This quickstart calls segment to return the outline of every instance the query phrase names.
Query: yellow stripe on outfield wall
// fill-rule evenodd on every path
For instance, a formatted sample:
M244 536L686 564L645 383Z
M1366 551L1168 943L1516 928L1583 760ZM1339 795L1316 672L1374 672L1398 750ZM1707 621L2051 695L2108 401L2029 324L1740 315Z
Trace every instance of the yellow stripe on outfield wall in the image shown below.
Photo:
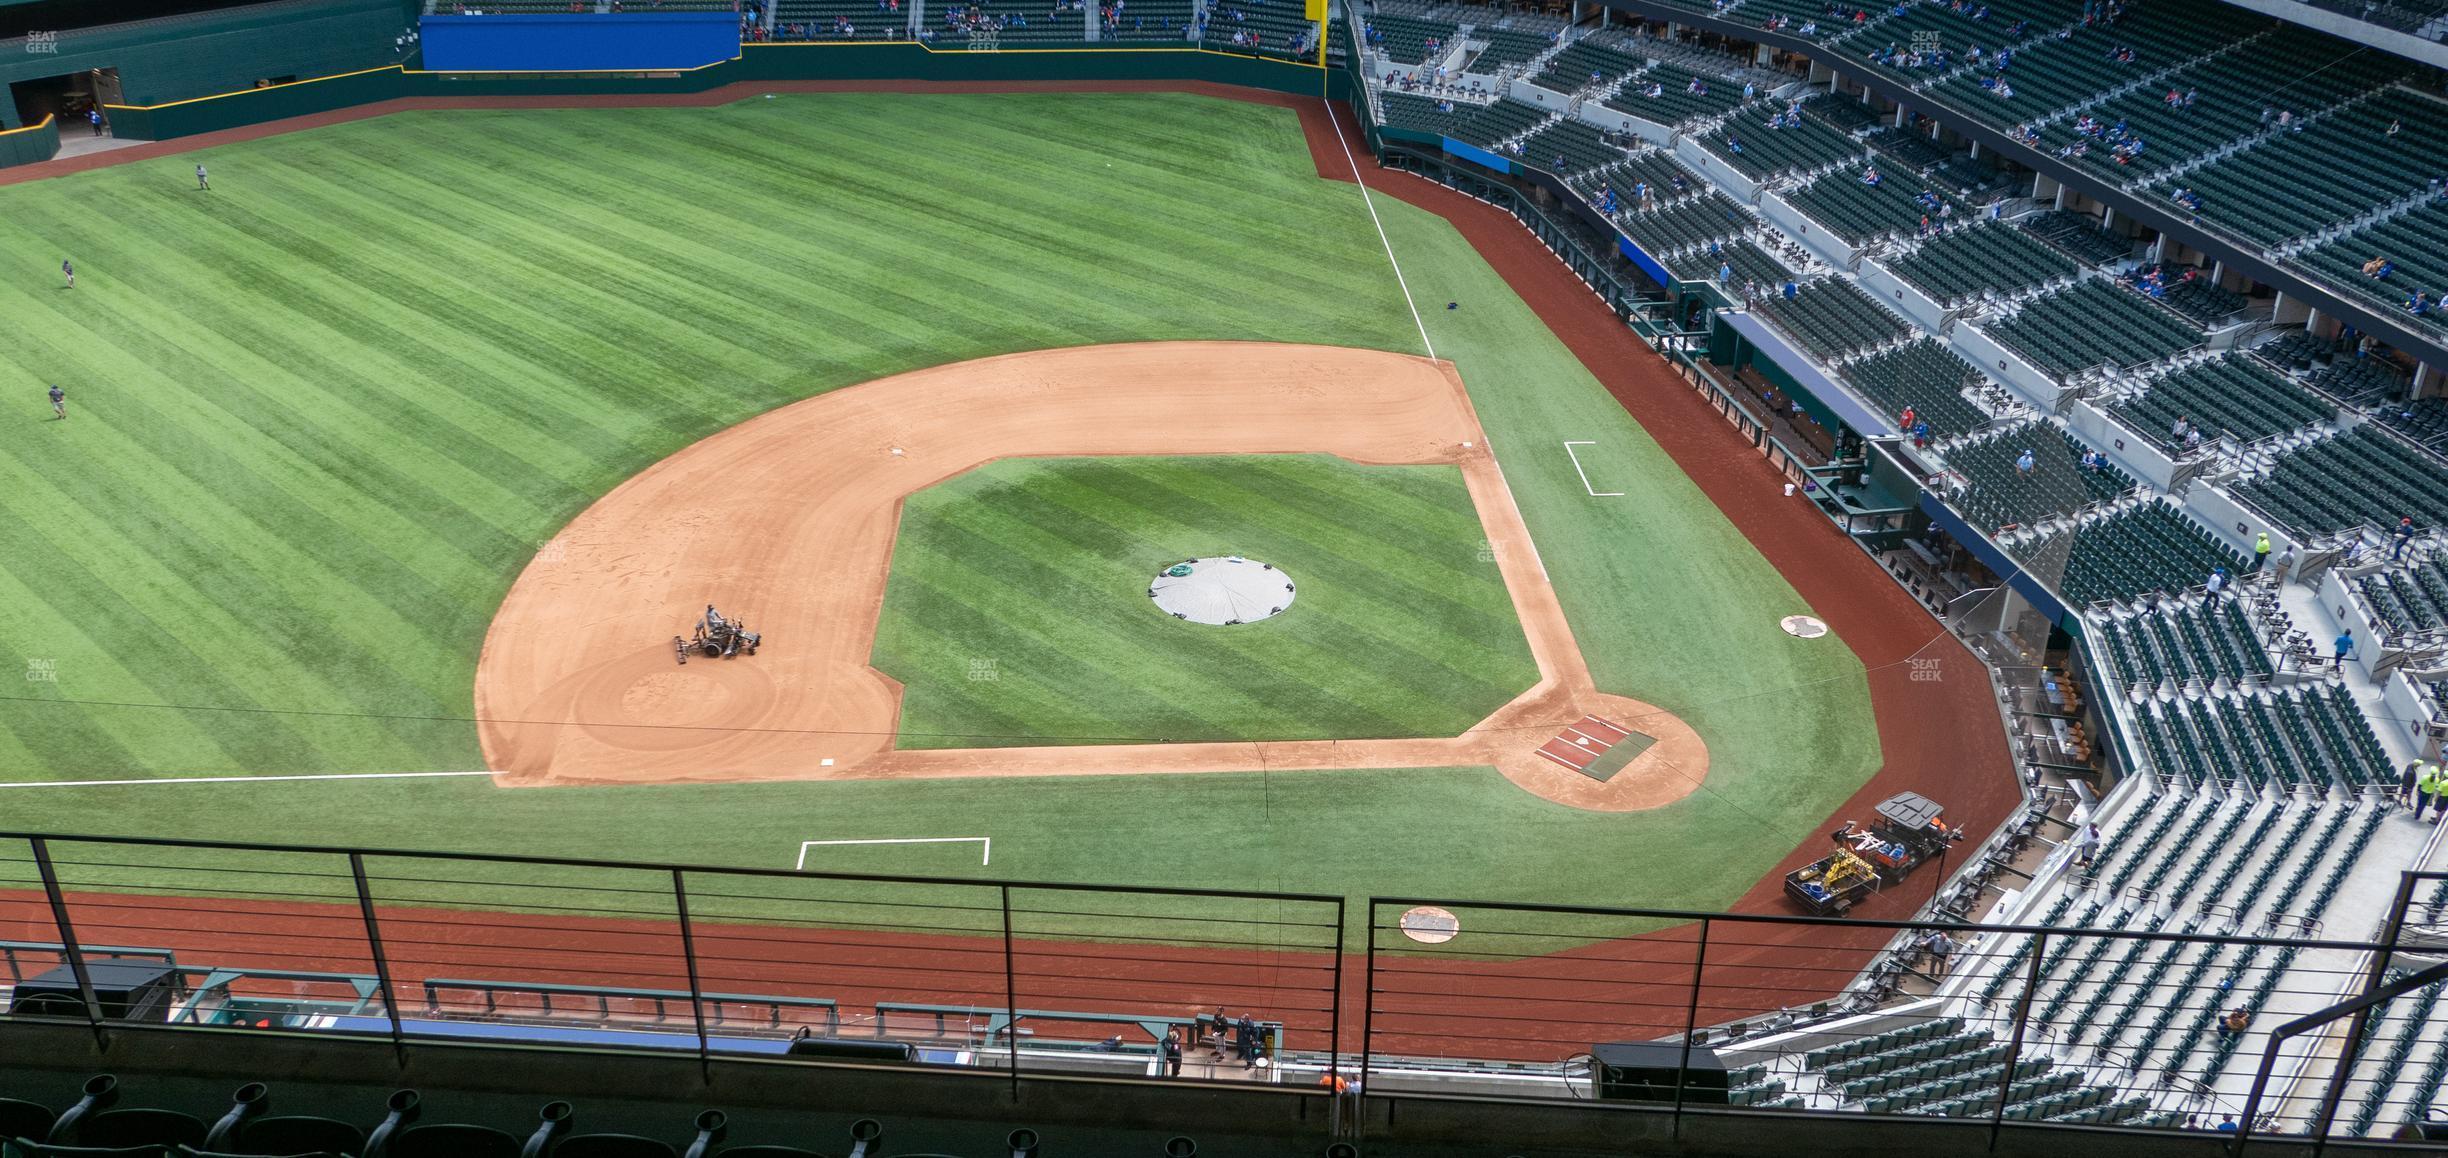
M51 124L55 118L51 115L46 115L42 121L16 129L0 130L0 136L12 135L18 133L37 131Z

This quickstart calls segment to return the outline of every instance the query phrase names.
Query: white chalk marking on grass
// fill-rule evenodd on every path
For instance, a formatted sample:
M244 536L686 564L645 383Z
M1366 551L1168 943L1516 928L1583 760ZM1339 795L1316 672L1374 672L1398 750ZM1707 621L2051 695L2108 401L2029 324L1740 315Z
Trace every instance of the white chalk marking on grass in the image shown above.
M1596 445L1595 441L1581 440L1567 440L1562 444L1571 458L1576 471L1584 485L1587 492L1593 497L1623 497L1625 492L1596 492L1573 448L1582 445Z
M1368 210L1419 333L1428 357L1435 358L1434 350L1417 307L1373 203L1373 199L1346 141L1341 134L1333 103L1329 100L1326 105L1331 127L1351 169L1355 184L1359 187Z
M991 837L947 837L943 838L895 838L820 840L803 841L800 846L797 869L804 872L809 849L818 846L929 844L954 843L980 843L982 847L981 865L991 865Z
M401 779L494 776L493 771L440 771L436 772L399 772L320 774L173 777L101 780L13 782L0 783L0 789L39 788L62 788L169 784L277 782L337 780Z

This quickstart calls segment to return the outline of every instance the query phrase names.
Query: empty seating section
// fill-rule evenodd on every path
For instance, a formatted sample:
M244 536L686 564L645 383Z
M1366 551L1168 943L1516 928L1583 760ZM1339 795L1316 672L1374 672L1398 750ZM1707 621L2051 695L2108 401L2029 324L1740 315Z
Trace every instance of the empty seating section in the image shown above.
M2388 762L2368 722L2345 689L2333 684L2182 699L2151 704L2158 711L2136 713L2142 729L2157 732L2178 765L2161 770L2192 779L2251 784L2258 790L2354 791L2392 781Z
M2102 229L2099 219L2090 215L2067 210L2051 210L2034 215L2018 223L2018 227L2055 246L2084 264L2096 266L2127 257L2132 248L2132 241Z
M2150 502L2079 526L2042 543L2022 546L2013 552L2021 558L2062 557L2065 562L2059 585L2060 593L2077 606L2113 600L2123 601L2151 591L2173 592L2201 584L2216 565L2240 574L2244 562L2240 553L2226 546L2165 502Z
M2448 400L2438 396L2431 396L2410 401L2394 402L2374 408L2373 416L2375 420L2422 446L2438 452L2448 445Z
M1377 94L1378 105L1387 127L1450 136L1464 116L1477 109L1474 105L1456 104L1452 112L1442 111L1439 100L1389 91L1382 91Z
M1504 140L1514 137L1547 119L1551 114L1534 106L1506 98L1484 106L1477 106L1455 123L1448 133L1451 137L1492 149Z
M1783 106L1767 105L1764 112L1756 108L1729 119L1700 139L1703 147L1749 178L1759 180L1826 167L1862 156L1863 148L1844 133L1808 116L1795 126L1771 129L1766 122L1772 117L1782 117Z
M2352 579L2350 584L2374 618L2398 633L2430 632L2448 626L2448 568L2435 558L2404 567L2393 567Z
M1950 152L1921 133L1889 126L1873 131L1864 138L1864 143L1879 153L1881 165L1900 164L1917 172L1935 167L1950 159Z
M2362 46L2320 34L2266 34L2242 47L2164 77L2127 94L2089 107L2084 111L2108 124L2123 121L2146 145L2129 163L2120 163L2110 148L2096 141L2086 155L2067 159L2070 164L2111 182L2126 182L2197 158L2263 130L2264 100L2283 101L2299 116L2393 81L2405 69ZM2075 139L2071 129L2053 126L2042 135L2044 149ZM2197 94L2191 106L2173 107L2165 99L2170 92ZM2273 75L2289 78L2281 92L2267 98Z
M2280 458L2268 473L2230 489L2276 522L2300 534L2325 534L2364 524L2380 529L2397 526L2400 517L2412 517L2421 528L2448 526L2448 474L2421 452L2369 428L2358 428Z
M1738 287L1748 283L1775 285L1792 278L1794 273L1774 256L1747 239L1724 244L1715 252L1705 248L1690 249L1665 261L1670 271L1687 280L1710 280L1716 278L1722 265L1732 268L1731 285Z
M1983 381L1979 371L1940 342L1924 339L1850 363L1840 369L1841 378L1875 410L1895 421L1908 406L1919 421L1927 422L1932 440L1943 440L1985 428L1992 422L1988 414L1965 397L1964 390Z
M1955 306L1990 293L2013 294L2075 276L2080 270L2074 261L2021 231L2003 225L1985 224L1971 228L1945 232L1885 264L1899 277L1944 305Z
M2113 411L2153 444L2173 450L2181 443L2173 431L2180 418L2209 432L2250 442L2334 419L2336 413L2315 395L2248 356L2229 354L2182 368L2152 381L2143 394L2113 407Z
M1742 103L1742 84L1720 76L1709 76L1662 63L1650 69L1605 101L1608 108L1660 124L1671 126L1728 113ZM1706 91L1694 93L1690 88L1697 81ZM1657 96L1646 95L1652 85L1659 91Z
M1608 179L1617 193L1620 206L1628 207L1632 204L1630 195L1637 183L1647 183L1653 207L1715 192L1714 187L1705 179L1687 169L1665 150L1649 149L1637 153L1609 172Z
M1830 277L1801 284L1793 297L1770 294L1759 300L1757 310L1823 362L1831 362L1903 340L1910 332L1910 328L1846 278Z
M2367 359L2342 357L2311 374L2305 383L2311 388L2344 405L2360 408L2374 406L2403 395L2408 385L2407 377L2383 363Z
M2045 422L2032 422L1996 435L1956 444L1945 452L1946 467L1963 481L1964 490L1954 499L1975 527L1987 529L2025 525L2053 515L2069 514L2096 503L2108 501L2134 489L2132 479L2113 467L2085 468L2078 461L2086 448L2061 427ZM2031 457L2029 470L2020 464L2027 451Z
M1523 159L1529 164L1555 172L1560 176L1594 171L1624 160L1625 151L1602 141L1602 130L1585 122L1563 118L1535 132L1523 141ZM1617 194L1620 205L1625 190L1619 189Z
M1553 45L1553 39L1551 35L1504 28L1492 28L1481 26L1469 34L1471 39L1486 42L1486 47L1473 57L1466 67L1470 72L1491 73L1509 67L1520 67Z
M2216 286L2209 278L2209 271L2165 264L2139 266L2119 278L2119 283L2179 314L2205 329L2213 327L2247 307L2249 301L2242 295ZM2145 278L2154 273L2161 279L2155 289Z
M2234 599L2218 599L2191 606L2167 602L2129 615L2103 615L2094 619L2119 676L2129 688L2156 688L2164 682L2208 684L2247 677L2268 677L2274 671L2267 651Z
M1733 199L1713 190L1703 195L1658 209L1618 212L1616 220L1633 241L1655 256L1692 248L1705 249L1708 245L1726 243L1748 235L1756 223Z
M1825 99L1806 102L1803 108L1807 116L1824 121L1831 126L1849 135L1885 123L1885 119L1871 107L1856 98L1847 96L1831 96Z
M1123 12L1110 16L1104 34L1110 40L1143 43L1183 42L1187 40L1196 18L1190 0L1129 0Z
M1440 56L1457 43L1458 26L1450 22L1382 13L1369 18L1366 27L1371 45L1388 60L1410 64L1426 63L1432 55Z
M2410 325L2448 330L2448 310L2433 308L2418 316L2405 307L2420 292L2435 304L2448 289L2448 200L2438 200L2354 232L2299 256L2298 262L2346 292L2392 310ZM2379 280L2362 275L2361 266L2376 256L2394 263L2396 268L2387 280Z
M1585 39L1574 42L1548 61L1544 69L1533 79L1533 83L1559 92L1574 93L1593 85L1610 83L1643 67L1647 61Z
M2175 316L2101 278L2090 278L2033 300L2011 317L1981 324L1988 333L2052 375L2063 377L2104 365L2137 366L2202 344L2203 334Z
M1836 169L1785 195L1788 201L1846 241L1857 246L1882 238L1913 233L1924 218L1935 224L1948 214L1961 212L1961 207L1908 172L1892 167L1877 167L1879 182L1875 187L1863 180L1872 163L1866 161L1863 168ZM1926 192L1935 196L1946 213L1928 207L1915 198Z
M900 39L908 37L908 5L904 3L902 12L879 11L872 0L775 0L774 13L778 38L793 40L869 40ZM1077 39L1081 18L1074 18L1072 39Z
M1203 41L1211 48L1233 48L1232 37L1236 32L1256 39L1240 47L1287 55L1307 55L1314 51L1318 24L1306 19L1301 5L1290 0L1217 0L1209 6Z
M1874 19L1865 27L1841 39L1872 71L1918 83L1938 73L1936 62L1926 62L1920 69L1886 63L1885 57L1923 45L1933 46L1958 64L1974 45L1989 50L2016 42L2007 30L2019 20L2030 23L2022 40L2043 35L2079 18L2083 5L2072 0L2009 0L1989 3L1989 17L1975 20L1967 12L1955 10L1946 0L1922 0L1894 13L1894 5L1868 5Z
M2144 4L2131 7L2113 24L2093 23L2066 40L2049 40L2021 49L2005 75L2015 93L2010 98L1982 86L1981 80L1997 75L1987 64L1940 81L1933 89L1973 115L2001 127L2092 104L2100 93L2191 61L2215 49L2241 42L2269 26L2268 17L2220 4ZM2111 57L2117 48L2131 48L2136 59L2122 64Z
M2448 173L2448 103L2399 86L2313 123L2303 132L2280 132L2245 149L2159 183L2162 195L2180 187L2196 192L2203 200L2197 216L2204 223L2266 246L2314 233L2425 190L2428 179ZM2400 127L2395 137L2386 132L2393 122Z

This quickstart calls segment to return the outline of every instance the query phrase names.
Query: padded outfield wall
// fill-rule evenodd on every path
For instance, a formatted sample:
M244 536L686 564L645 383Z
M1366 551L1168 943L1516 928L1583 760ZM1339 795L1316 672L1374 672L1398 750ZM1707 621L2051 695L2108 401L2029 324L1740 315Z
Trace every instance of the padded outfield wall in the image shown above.
M116 69L124 104L154 105L250 88L259 81L324 76L395 63L393 41L410 23L403 0L291 0L285 2L83 29L61 30L52 35L0 41L0 85L102 69ZM0 100L0 129L22 127L12 101Z
M882 42L759 44L744 46L738 59L688 71L649 73L449 73L383 67L276 86L162 103L113 105L108 110L120 135L151 140L171 139L404 98L702 93L736 83L808 80L990 82L1021 81L1196 81L1347 100L1350 73L1311 63L1190 48L1019 49L986 52Z
M36 125L19 129L0 131L0 167L49 160L58 152L59 138L55 118L46 117Z

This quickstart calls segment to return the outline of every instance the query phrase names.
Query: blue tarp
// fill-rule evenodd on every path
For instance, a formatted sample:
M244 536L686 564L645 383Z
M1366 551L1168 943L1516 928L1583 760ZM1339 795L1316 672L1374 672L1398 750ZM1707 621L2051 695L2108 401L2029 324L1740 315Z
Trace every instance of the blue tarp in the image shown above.
M672 71L692 69L740 58L739 15L734 12L698 12L427 15L420 22L423 63L427 70L442 72Z
M1807 356L1757 318L1742 312L1720 313L1719 318L1758 351L1759 356L1773 362L1798 384L1805 406L1823 417L1823 425L1839 423L1866 437L1899 433L1890 420L1871 411L1819 370ZM1833 416L1835 423L1826 423L1823 416Z
M1507 159L1467 143L1448 137L1441 137L1442 149L1449 155L1473 162L1496 172L1510 174L1513 170L1512 163Z

